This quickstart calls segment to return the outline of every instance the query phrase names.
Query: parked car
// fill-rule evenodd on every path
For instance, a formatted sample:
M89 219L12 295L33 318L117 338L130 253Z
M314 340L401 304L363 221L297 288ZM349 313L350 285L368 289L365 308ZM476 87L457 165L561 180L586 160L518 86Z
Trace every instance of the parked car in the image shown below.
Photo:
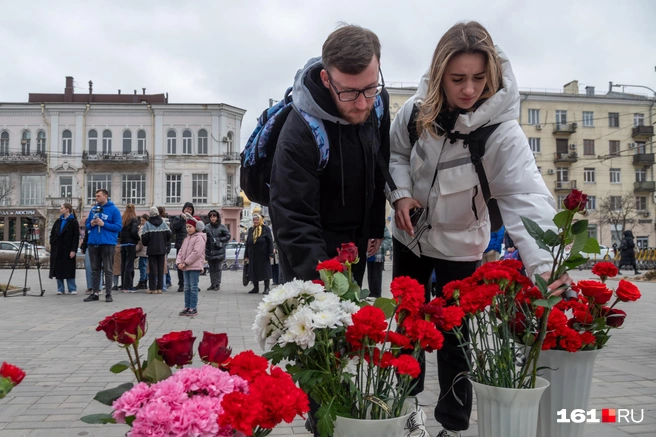
M12 265L19 250L21 242L11 241L0 241L0 264L7 265ZM37 254L42 265L46 265L49 263L50 255L45 246L37 246ZM33 245L27 243L24 247L20 257L21 265L26 255L33 259L34 253Z
M613 259L614 257L612 249L604 245L600 245L600 253L589 253L581 252L582 256L591 260L602 260Z

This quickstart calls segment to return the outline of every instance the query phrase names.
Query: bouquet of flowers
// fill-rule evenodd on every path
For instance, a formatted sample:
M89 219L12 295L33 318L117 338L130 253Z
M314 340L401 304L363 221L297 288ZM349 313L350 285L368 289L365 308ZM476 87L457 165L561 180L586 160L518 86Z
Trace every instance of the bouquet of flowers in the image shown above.
M26 375L24 371L18 367L8 363L3 362L0 368L0 399L4 398L16 386L21 383Z
M113 408L112 413L86 416L80 419L87 423L124 423L131 426L128 437L155 436L181 437L250 436L264 437L283 420L289 423L298 415L302 415L309 410L307 395L297 387L290 376L278 367L270 366L267 360L247 350L231 358L227 335L205 332L198 349L199 356L207 364L199 368L182 368L192 363L194 338L192 331L172 332L156 339L149 348L147 359L143 360L138 351L139 342L146 332L146 315L140 307L116 313L100 322L97 331L104 331L108 339L117 343L126 350L129 360L115 364L110 370L115 374L131 369L138 384L127 383L115 388L99 392L94 399ZM180 369L173 374L171 367Z

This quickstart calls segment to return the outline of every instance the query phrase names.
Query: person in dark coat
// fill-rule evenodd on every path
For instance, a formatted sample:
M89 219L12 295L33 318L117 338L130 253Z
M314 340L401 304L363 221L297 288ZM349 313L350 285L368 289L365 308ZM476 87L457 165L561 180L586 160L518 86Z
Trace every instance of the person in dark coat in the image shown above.
M164 269L167 251L170 246L170 242L172 235L171 231L160 215L157 207L152 206L149 211L149 219L142 228L141 242L147 247L149 275L149 288L145 293L152 294L161 294L164 287Z
M221 265L226 257L225 250L225 245L229 242L231 237L229 231L221 222L220 214L215 210L211 210L208 214L209 220L209 224L205 227L204 231L207 235L205 255L207 262L208 260L211 285L207 290L220 290L222 278L222 272Z
M170 228L175 238L175 245L176 251L179 251L185 238L187 237L186 224L186 214L193 216L195 210L193 204L190 202L186 202L182 209L182 214L178 216L170 216ZM184 292L184 280L183 271L178 270L178 292Z
M244 262L248 264L249 273L249 277L255 287L248 294L255 294L259 293L259 281L264 281L264 290L263 294L268 294L270 282L272 275L270 260L273 256L273 240L271 231L267 226L262 223L262 217L257 214L253 214L253 226L248 231L244 257Z
M620 246L620 250L621 256L619 268L628 265L634 268L635 275L642 273L637 270L637 264L635 258L635 248L634 237L631 230L625 230L624 233L624 237Z
M80 236L80 228L73 208L71 204L65 203L60 208L61 216L55 222L51 230L50 239L51 253L49 278L57 278L57 295L63 295L65 292L64 280L66 280L68 288L68 294L73 295L77 294L75 278L76 274L76 254L78 249Z
M136 257L136 247L140 240L139 229L140 219L136 216L134 204L127 205L122 217L123 228L119 234L120 249L121 283L121 288L124 293L133 293L137 291L133 288L134 271L134 264Z

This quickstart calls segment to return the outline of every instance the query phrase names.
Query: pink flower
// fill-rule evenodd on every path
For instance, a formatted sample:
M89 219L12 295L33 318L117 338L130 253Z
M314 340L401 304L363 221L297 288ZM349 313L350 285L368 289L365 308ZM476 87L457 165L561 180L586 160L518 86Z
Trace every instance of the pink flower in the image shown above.
M133 427L128 434L129 437L141 437L164 436L169 436L171 432L171 409L168 404L157 399L153 399L152 401L147 403L139 412L136 419L133 423Z
M187 392L181 382L172 377L151 386L154 391L153 398L159 401L167 404L172 407L184 403L188 398Z
M127 417L136 415L145 403L149 401L152 395L151 388L143 382L138 384L130 390L124 393L120 398L115 401L112 406L114 410L112 414L118 423L125 423L125 418Z
M172 412L172 421L171 430L174 435L187 436L210 437L216 436L219 431L218 418L223 411L218 398L207 396L198 395L192 397L178 408Z

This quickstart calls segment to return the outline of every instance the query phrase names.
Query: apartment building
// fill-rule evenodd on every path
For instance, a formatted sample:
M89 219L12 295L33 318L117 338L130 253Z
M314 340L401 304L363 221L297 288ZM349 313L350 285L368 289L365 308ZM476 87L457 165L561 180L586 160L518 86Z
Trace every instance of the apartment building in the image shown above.
M656 98L610 90L598 94L593 87L588 86L581 90L578 81L571 81L561 90L520 90L521 110L519 122L527 138L545 182L559 205L573 187L589 195L588 208L589 234L603 244L609 246L619 241L623 230L631 229L640 247L656 247L655 204L656 181L654 173L654 148L653 144ZM417 89L412 87L391 88L390 111L393 117L400 107Z
M219 210L234 238L239 238L239 224L242 201L238 189L239 173L240 127L245 110L226 104L170 104L166 94L146 94L145 88L132 94L94 94L90 81L88 94L75 94L73 77L67 77L64 94L30 94L27 103L0 103L0 240L19 240L26 230L25 216L35 217L39 221L38 232L47 234L58 215L61 203L71 203L83 221L94 202L96 189L107 188L113 201L122 211L128 203L134 204L138 214L147 213L151 205L164 206L169 214L178 214L186 200L194 203L197 214L203 215L213 209Z

